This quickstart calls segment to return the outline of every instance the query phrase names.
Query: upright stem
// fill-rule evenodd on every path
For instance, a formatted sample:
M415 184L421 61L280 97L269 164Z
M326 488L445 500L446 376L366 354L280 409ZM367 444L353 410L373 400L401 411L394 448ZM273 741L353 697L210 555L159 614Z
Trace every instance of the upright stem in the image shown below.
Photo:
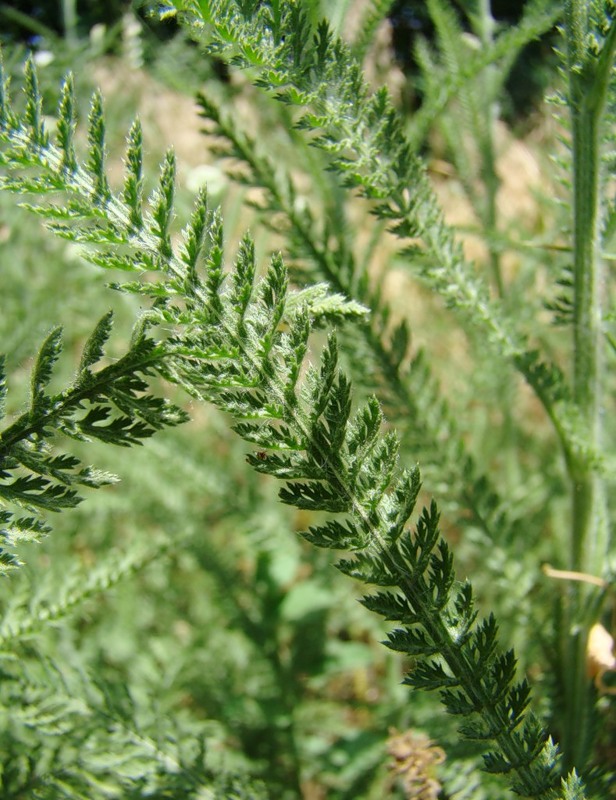
M605 275L600 243L600 221L601 211L599 194L600 146L600 113L590 105L579 81L572 81L572 93L576 95L572 109L574 176L574 346L573 380L574 396L588 452L599 455L602 449L603 339L602 324ZM606 533L605 503L602 480L592 459L584 455L572 461L574 488L570 569L596 575L602 568L605 555Z
M600 152L602 124L609 70L602 70L601 60L587 51L588 13L587 0L568 0L566 10L568 65L574 173L573 179L574 259L573 391L584 446L570 459L569 468L572 485L572 516L569 569L598 576L602 575L608 544L608 532L604 482L598 464L603 448L602 416L604 367L602 320L605 276L601 252L601 169ZM565 767L584 769L590 757L592 744L593 689L586 674L585 654L588 632L597 615L598 590L575 585L570 591L563 633L563 680L565 709L561 733Z
M499 179L496 173L495 164L494 139L495 121L497 117L497 105L494 99L494 90L493 83L495 70L495 66L487 66L483 72L483 88L486 98L483 104L485 134L482 138L481 154L482 162L482 177L486 192L483 219L485 229L488 234L487 238L490 243L490 264L494 286L498 296L502 298L504 294L504 287L500 264L500 255L494 244L497 225L497 209L496 198L499 186ZM493 44L495 24L491 9L491 0L479 0L479 34L483 48L487 49Z
M62 0L61 6L62 10L63 26L65 39L72 45L76 45L77 41L77 35L76 31L77 23L77 15L76 0Z

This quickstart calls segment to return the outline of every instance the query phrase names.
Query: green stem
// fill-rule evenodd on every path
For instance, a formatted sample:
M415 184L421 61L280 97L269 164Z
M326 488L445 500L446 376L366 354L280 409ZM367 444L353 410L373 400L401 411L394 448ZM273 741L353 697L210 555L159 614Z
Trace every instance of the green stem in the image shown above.
M76 0L61 0L64 35L66 40L69 44L75 45L77 41L77 15Z
M574 271L573 390L585 451L575 453L568 466L572 484L572 518L569 569L598 576L603 573L608 544L608 532L604 480L597 462L603 447L602 415L604 371L603 299L605 295L605 279L601 248L601 165L600 150L603 116L609 72L605 67L606 59L612 62L614 42L605 41L608 53L599 58L587 51L588 9L586 0L568 0L566 11L569 83L573 157ZM565 692L561 736L565 767L583 770L588 763L592 750L593 689L586 674L586 646L589 628L597 620L599 590L576 586L569 593L563 632L563 685Z
M604 364L602 324L605 275L600 249L599 113L580 96L578 85L575 90L578 95L572 107L574 174L574 350L573 376L574 398L580 416L586 443L590 452L600 453L602 444L602 389ZM574 488L570 569L597 575L602 569L606 543L603 481L594 464L582 456L575 459L572 465L572 475Z
M494 135L494 125L496 117L496 106L493 95L493 84L495 69L493 65L485 68L482 78L485 101L482 103L484 119L481 151L482 165L482 175L486 193L483 215L484 228L487 233L486 240L491 243L496 240L497 228L497 211L496 198L499 186L499 181L495 168ZM479 7L479 33L483 50L487 50L493 46L495 22L491 10L491 0L480 0ZM489 258L493 281L498 297L502 298L504 294L504 287L500 263L500 256L498 248L490 246Z

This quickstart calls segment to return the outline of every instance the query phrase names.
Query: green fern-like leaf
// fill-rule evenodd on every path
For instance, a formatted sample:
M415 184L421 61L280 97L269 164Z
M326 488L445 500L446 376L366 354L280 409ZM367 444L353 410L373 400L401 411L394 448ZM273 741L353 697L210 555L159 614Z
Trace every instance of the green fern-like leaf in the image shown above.
M424 170L402 128L402 124L384 89L370 96L357 63L344 43L335 37L324 21L308 36L308 23L296 3L286 4L280 14L271 18L266 6L251 17L239 12L235 2L231 0L208 10L192 2L176 3L186 24L203 39L209 52L259 72L255 81L281 101L302 111L297 126L311 134L311 143L329 155L331 169L339 175L340 183L372 201L374 213L400 238L415 240L404 253L430 287L485 335L487 341L525 376L553 421L566 454L572 458L586 458L574 433L576 416L568 400L568 387L563 373L529 345L526 337L518 332L513 321L506 316L502 306L492 300L488 289L464 258L452 229L447 225Z
M381 376L374 386L386 407L388 418L403 428L409 450L415 451L425 465L436 461L444 485L462 508L461 521L475 525L494 541L506 541L512 534L516 523L503 512L504 504L488 477L480 472L462 441L450 412L442 399L423 352L418 353L409 364L410 332L404 319L389 333L390 309L378 292L370 289L366 267L358 265L338 231L319 229L319 222L307 207L302 207L292 179L270 158L261 152L255 139L240 129L238 122L222 112L213 99L200 94L199 101L216 154L231 160L230 175L235 176L234 165L240 162L247 168L240 171L238 179L241 183L267 190L265 198L258 206L265 225L270 218L280 219L281 213L287 221L287 252L294 266L293 277L302 283L307 278L301 264L306 263L335 289L349 296L354 296L370 309L370 319L360 327L361 340L354 336L344 341L347 354L358 348L358 340L365 342L371 356L371 369ZM357 359L362 370L362 380L367 383L371 377L366 367L366 356L363 350ZM335 249L330 246L334 236L337 240Z
M420 483L418 470L401 471L398 464L399 440L392 432L382 432L382 414L375 399L354 410L351 383L339 366L336 336L330 334L316 365L310 363L308 340L316 318L322 321L323 298L309 293L289 301L288 277L282 258L274 255L263 277L257 280L253 245L245 239L229 271L225 266L221 220L200 194L179 248L168 235L174 196L174 160L164 158L159 185L139 223L132 198L112 192L104 171L104 121L96 98L91 116L88 164L67 175L58 143L33 144L27 133L34 123L4 112L0 142L9 156L20 155L9 188L28 192L35 184L19 175L27 167L43 186L59 188L78 201L61 234L87 242L91 254L120 251L121 265L135 273L154 272L151 281L117 284L118 289L152 298L125 357L95 373L90 368L100 354L110 322L102 320L88 343L74 387L58 396L46 393L56 338L44 347L33 385L41 420L31 447L25 416L12 424L0 441L11 455L7 470L28 466L18 447L40 458L39 438L51 427L73 436L92 436L121 445L134 444L160 426L182 421L181 411L146 393L150 376L158 373L226 412L249 442L264 448L250 460L262 473L284 478L281 500L335 517L311 526L304 536L318 546L350 550L354 555L338 564L340 571L389 590L365 600L367 606L400 624L389 643L417 659L405 683L439 693L447 708L464 717L465 736L485 739L493 749L484 756L487 770L506 774L515 792L548 800L557 790L560 782L558 753L546 733L526 708L527 684L516 682L514 654L498 650L493 620L478 624L470 584L456 582L450 548L441 537L436 503L423 510L414 526L410 525ZM399 210L392 209L381 188L391 164L357 148L357 158L348 163L330 128L331 109L319 105L317 89L325 78L336 87L336 70L344 69L346 49L321 25L308 52L318 79L308 90L325 120L324 146L352 184L377 201L378 212L395 220L405 234L435 238L454 271L463 268L455 245L429 195L422 194L422 176L404 143L396 151L405 180L413 173L419 180L418 196L394 195ZM307 58L301 13L291 4L283 20L295 33L286 39L279 19L268 9L241 9L229 3L235 13L225 16L222 6L215 20L219 37L233 42L241 60L260 67L271 85L282 57ZM377 145L389 143L398 126L382 94L364 105ZM466 303L504 335L483 292L462 279ZM362 91L359 73L352 64L338 97L351 116ZM547 380L534 358L511 341L510 357L531 361L520 365L536 386ZM53 463L44 453L46 471L56 470L59 492L77 465L65 459ZM338 299L328 311L340 322L359 311ZM255 18L272 36L240 38ZM453 275L441 266L432 268L442 285ZM548 406L556 378L541 390ZM129 142L132 163L138 163L134 132ZM102 231L105 250L96 250L98 240L88 232ZM282 91L286 99L295 101L293 83ZM158 326L160 341L148 337Z
M77 487L98 488L116 480L115 476L83 465L79 459L67 453L57 453L51 448L59 436L81 439L94 439L121 446L138 444L161 428L179 424L187 419L185 413L165 399L146 394L149 380L156 372L158 363L163 360L163 350L152 341L140 335L128 352L113 364L94 371L92 367L102 358L104 345L111 331L111 314L106 314L97 325L84 346L79 368L72 385L58 393L48 392L53 368L62 350L61 329L54 329L42 344L32 371L30 407L0 431L0 501L2 505L2 545L10 550L22 540L37 540L51 531L41 515L74 507L83 499ZM5 567L18 565L19 561L14 555L6 554L3 562ZM29 516L17 516L13 508L21 508ZM6 396L6 380L3 375L2 396Z

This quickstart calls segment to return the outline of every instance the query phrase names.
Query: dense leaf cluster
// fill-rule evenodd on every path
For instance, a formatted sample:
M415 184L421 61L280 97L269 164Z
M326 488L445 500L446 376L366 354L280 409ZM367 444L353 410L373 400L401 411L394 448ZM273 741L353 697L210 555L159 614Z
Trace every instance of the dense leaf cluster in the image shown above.
M144 212L141 195L141 142L137 125L129 133L124 190L120 196L111 193L104 169L104 122L98 97L93 102L89 126L90 155L84 167L79 165L72 147L71 83L67 82L60 106L56 143L51 143L39 121L35 74L29 66L29 102L22 119L14 114L5 98L2 116L5 163L36 172L14 172L6 182L13 191L62 190L70 197L66 208L44 202L36 207L56 233L81 243L99 245L88 257L98 265L155 276L153 280L118 283L115 287L150 298L154 302L144 317L127 365L133 375L109 391L111 401L125 413L100 427L110 414L93 387L92 364L101 357L111 318L104 318L87 344L74 391L86 386L95 410L59 430L76 435L97 435L115 443L130 444L159 427L184 418L163 401L134 394L147 386L134 376L148 364L193 395L214 403L232 416L236 432L259 449L248 460L257 470L286 481L280 499L299 508L326 512L332 516L303 535L318 546L350 551L355 555L338 563L341 570L370 584L397 588L365 597L364 605L403 626L389 635L389 646L419 660L407 678L413 686L439 690L449 712L471 718L460 730L469 738L495 742L499 750L484 757L489 770L514 773L517 792L541 797L557 786L556 749L532 717L525 720L529 689L526 683L515 684L515 660L511 652L499 655L493 618L477 626L470 586L455 583L451 553L439 533L437 507L423 512L413 533L407 527L421 485L417 469L399 472L397 436L382 432L382 414L375 399L352 413L351 385L339 368L335 336L330 336L318 366L305 366L311 329L324 315L342 320L362 313L361 307L306 289L289 302L286 271L280 257L274 257L265 276L257 282L253 244L245 238L229 275L224 269L221 222L217 213L208 211L206 195L200 196L177 254L170 237L174 190L174 158L169 154L163 163L158 187ZM44 345L33 378L33 411L58 405L41 393L57 350L57 334ZM170 333L155 345L144 332L161 325ZM117 378L117 363L106 373ZM77 393L74 405L84 402Z
M499 649L495 617L477 618L470 583L456 581L451 550L441 535L435 502L412 523L421 484L419 470L399 467L400 437L386 426L378 399L355 402L350 380L339 364L338 334L330 330L318 358L312 349L314 329L356 323L374 355L382 355L390 388L410 405L414 399L403 365L409 352L409 332L402 323L388 342L377 325L365 320L368 305L386 323L390 312L342 242L335 253L328 247L332 232L299 207L293 183L204 97L201 106L230 155L250 166L249 184L268 190L262 211L283 213L288 227L291 256L315 262L327 282L291 291L286 266L277 254L260 276L253 241L245 236L231 265L225 257L221 213L210 207L205 190L196 197L192 216L178 237L175 222L175 156L167 152L153 194L145 200L142 131L137 121L128 132L123 188L115 191L108 179L102 97L94 95L89 115L85 158L76 149L77 117L72 77L63 86L54 137L46 130L35 68L27 63L24 111L14 110L5 76L0 74L0 188L35 198L29 207L57 235L81 246L90 263L126 275L111 286L138 297L143 305L126 354L102 367L112 314L104 315L85 344L73 383L56 393L49 386L61 348L61 329L53 330L41 347L32 373L29 406L0 432L0 490L5 569L18 563L10 548L21 538L37 538L49 531L42 512L68 509L80 501L77 486L100 486L114 479L51 447L58 436L131 447L160 429L186 421L185 412L153 391L153 383L161 377L228 414L235 432L254 448L247 461L258 472L281 480L280 500L303 511L316 512L302 537L316 546L342 552L337 569L371 587L362 605L395 624L386 645L411 659L405 682L417 689L437 691L447 712L458 718L461 738L479 744L487 771L506 775L513 792L535 798L584 798L584 786L573 769L566 779L557 747L530 709L530 684L517 678L514 651ZM385 90L370 95L353 52L323 22L313 31L300 3L206 2L177 3L184 21L215 55L251 71L255 84L299 112L295 125L320 149L345 188L358 191L405 245L405 253L435 292L462 315L526 378L552 420L568 461L581 469L600 460L592 445L586 444L569 386L558 366L533 347L465 259L451 227L447 225L424 170ZM468 504L486 530L503 522L496 513L500 500L468 457ZM519 45L553 16L539 3L512 42L497 39L488 59ZM54 725L76 714L92 722L90 713L52 705L43 693L31 717L37 726L46 712ZM445 408L440 408L426 435L457 431ZM609 18L595 57L608 59L616 29ZM176 790L177 767L167 770L155 789L163 793ZM432 382L417 360L415 369L432 405ZM586 55L572 53L570 69L584 74ZM462 79L458 69L447 75L446 93L451 94ZM0 372L0 402L6 402L6 376ZM477 72L484 63L478 56L467 69ZM449 452L464 454L463 444L453 443ZM138 773L143 748L135 747Z

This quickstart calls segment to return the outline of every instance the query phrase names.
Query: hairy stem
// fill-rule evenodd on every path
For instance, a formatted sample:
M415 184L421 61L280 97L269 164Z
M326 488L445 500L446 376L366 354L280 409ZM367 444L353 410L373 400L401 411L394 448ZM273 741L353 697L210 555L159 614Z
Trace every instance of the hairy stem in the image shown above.
M574 172L573 179L574 255L573 390L587 452L601 453L603 441L602 416L604 374L603 331L604 266L601 256L600 225L602 212L600 147L602 123L609 70L602 69L602 60L613 61L613 43L606 42L607 52L599 59L588 52L582 39L586 34L588 9L585 0L568 0L566 11L569 82ZM565 709L562 728L564 763L566 767L577 764L580 769L588 762L592 741L592 688L587 677L585 652L589 629L596 617L599 590L577 585L570 593L563 632L564 641L563 679ZM608 532L604 480L595 459L590 459L582 453L577 455L568 463L572 486L572 514L569 565L571 570L599 576L603 571L608 542Z

